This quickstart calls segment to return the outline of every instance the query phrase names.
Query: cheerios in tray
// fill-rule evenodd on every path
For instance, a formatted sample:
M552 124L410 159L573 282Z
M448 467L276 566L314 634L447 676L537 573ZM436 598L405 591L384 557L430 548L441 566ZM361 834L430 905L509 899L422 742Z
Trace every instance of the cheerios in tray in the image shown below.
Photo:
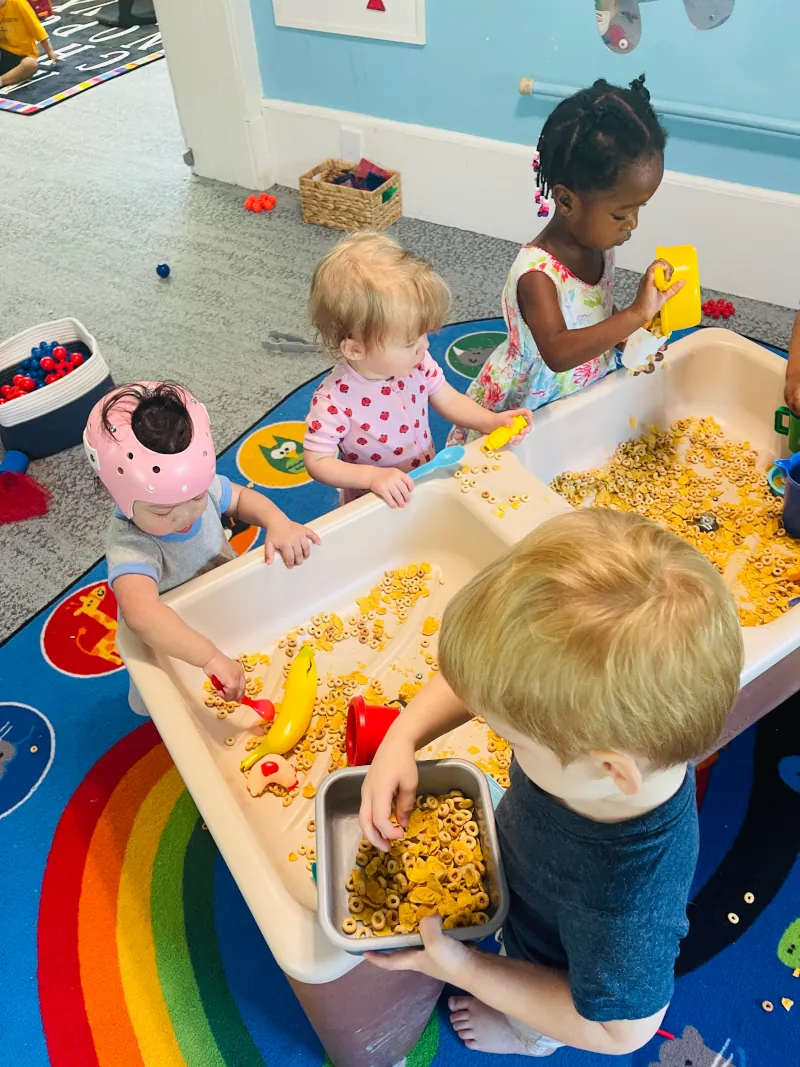
M404 838L392 842L388 854L380 852L363 838L356 859L356 865L346 883L350 915L342 923L343 932L355 938L417 933L421 919L436 914L442 915L444 929L485 925L488 921L489 897L484 880L485 868L478 823L474 817L473 802L457 789L442 795L418 795Z
M771 492L763 462L750 443L729 440L713 417L679 419L666 432L655 427L635 439L619 444L606 467L580 472L565 471L553 480L550 487L574 505L588 504L638 512L670 529L700 550L722 574L733 592L742 626L757 626L780 618L800 592L800 559L795 541L788 537L782 523L783 500Z

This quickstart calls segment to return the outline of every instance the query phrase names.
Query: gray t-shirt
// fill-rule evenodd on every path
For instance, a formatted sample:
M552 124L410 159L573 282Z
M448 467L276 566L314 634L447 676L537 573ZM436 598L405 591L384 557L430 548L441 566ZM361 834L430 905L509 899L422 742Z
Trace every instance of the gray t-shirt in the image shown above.
M116 508L110 521L106 536L106 555L109 583L112 587L116 579L125 574L142 574L153 578L157 585L159 593L164 593L234 558L235 554L225 535L221 517L230 507L232 488L230 480L226 477L217 475L209 488L206 510L187 532L156 536L145 533Z
M620 823L596 823L570 810L535 785L514 760L510 771L511 783L496 812L501 853L511 893L511 909L503 931L507 955L567 971L575 1008L585 1019L600 1022L648 1018L669 1004L674 989L674 967L681 939L689 932L686 908L698 857L699 838L694 773L691 769L677 793L663 805L642 816Z

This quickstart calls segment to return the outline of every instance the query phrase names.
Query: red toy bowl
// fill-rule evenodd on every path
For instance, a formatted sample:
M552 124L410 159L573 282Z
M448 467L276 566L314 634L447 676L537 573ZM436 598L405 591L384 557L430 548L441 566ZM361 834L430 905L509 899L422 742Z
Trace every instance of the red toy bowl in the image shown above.
M346 748L347 760L350 767L367 765L371 763L383 739L391 726L401 712L401 708L393 706L368 706L362 696L356 696L349 703L346 730Z

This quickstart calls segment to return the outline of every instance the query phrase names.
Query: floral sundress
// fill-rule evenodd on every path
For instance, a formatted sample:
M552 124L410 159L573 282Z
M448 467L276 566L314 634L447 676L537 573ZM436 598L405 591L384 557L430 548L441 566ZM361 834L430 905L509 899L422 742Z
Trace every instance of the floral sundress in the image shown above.
M538 271L548 276L555 283L560 308L568 329L575 329L594 325L607 319L613 312L614 253L605 252L603 274L598 284L590 285L580 279L548 252L534 245L522 247L510 271L503 295L503 312L509 336L487 360L466 393L480 405L495 412L523 407L534 410L552 401L571 394L600 379L619 366L614 348L573 369L557 373L551 370L542 358L530 330L521 313L518 300L518 284L521 277L532 271ZM456 426L450 433L448 444L464 444L480 435Z

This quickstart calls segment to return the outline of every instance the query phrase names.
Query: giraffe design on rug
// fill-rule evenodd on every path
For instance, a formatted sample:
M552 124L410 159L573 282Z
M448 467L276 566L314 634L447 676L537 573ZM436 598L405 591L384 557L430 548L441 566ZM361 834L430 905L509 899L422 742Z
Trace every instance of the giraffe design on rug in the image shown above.
M85 615L102 625L107 632L92 646L84 647L81 643L81 638L88 630L84 627L79 628L76 637L76 644L79 650L90 656L99 657L118 666L122 666L123 662L116 648L115 636L118 624L116 620L104 612L101 606L107 591L104 585L98 585L87 594L80 597L81 605L74 613L75 617Z

